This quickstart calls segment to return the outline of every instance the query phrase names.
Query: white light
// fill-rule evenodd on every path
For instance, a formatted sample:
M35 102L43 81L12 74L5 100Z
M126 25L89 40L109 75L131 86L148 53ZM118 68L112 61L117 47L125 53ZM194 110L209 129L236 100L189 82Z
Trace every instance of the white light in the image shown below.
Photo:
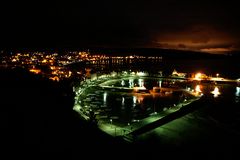
M137 101L137 97L135 96L133 96L133 102L135 105Z
M125 103L125 99L126 98L122 97L122 105L126 104Z
M143 79L139 79L138 82L139 87L143 87L144 84Z
M159 84L160 89L161 88L162 82L160 79Z
M236 87L236 93L235 94L236 96L240 96L240 87Z
M129 88L133 88L134 86L133 79L129 79Z
M217 87L216 86L212 92L211 93L215 96L213 97L218 97L219 94L220 96L219 88Z
M103 100L105 104L107 100L107 92L104 92L103 96Z

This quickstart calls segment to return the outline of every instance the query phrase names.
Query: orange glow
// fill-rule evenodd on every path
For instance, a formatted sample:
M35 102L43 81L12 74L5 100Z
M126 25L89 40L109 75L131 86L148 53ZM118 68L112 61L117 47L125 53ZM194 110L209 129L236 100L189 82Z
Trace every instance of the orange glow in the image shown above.
M155 43L154 45L159 47L162 48L171 49L188 50L199 51L213 53L218 53L230 51L235 50L234 46L229 46L229 44L235 44L236 40L235 36L224 31L218 28L213 27L208 25L199 25L198 24L190 26L184 30L174 31L176 32L170 32L160 33L155 35Z
M225 52L231 51L233 49L229 48L202 48L204 49L200 49L200 51L212 53Z
M59 77L55 76L56 77L52 77L48 78L54 81L59 81L60 80Z
M41 72L41 70L39 69L30 69L29 71L37 74Z
M147 89L143 86L144 87L135 87L132 89L136 92L138 92L139 90L143 90Z
M195 74L195 79L198 80L207 79L208 77L206 74L202 73L198 72L200 73Z
M142 103L144 99L143 96L138 96L137 98L137 102L140 103Z
M52 74L57 74L57 72L55 71L53 71Z

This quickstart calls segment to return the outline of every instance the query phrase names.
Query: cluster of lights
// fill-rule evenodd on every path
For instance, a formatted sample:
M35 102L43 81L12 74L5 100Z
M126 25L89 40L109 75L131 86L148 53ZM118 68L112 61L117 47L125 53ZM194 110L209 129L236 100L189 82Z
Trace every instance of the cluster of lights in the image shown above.
M222 76L221 78L219 73L218 72L215 76L211 77L213 76L207 76L206 74L202 73L198 72L200 73L196 73L194 77L194 79L200 81L204 79L206 80L219 81L225 80Z
M35 52L23 53L18 53L14 54L9 57L5 57L4 61L9 65L15 66L19 66L23 67L27 69L31 72L37 74L42 74L46 76L50 79L55 81L59 81L62 78L68 78L72 76L72 72L66 67L67 64L74 63L81 61L88 58L89 57L89 53L84 51L85 52L70 52L63 55L61 55L57 53ZM39 67L37 66L47 66L50 70L50 72L45 72Z

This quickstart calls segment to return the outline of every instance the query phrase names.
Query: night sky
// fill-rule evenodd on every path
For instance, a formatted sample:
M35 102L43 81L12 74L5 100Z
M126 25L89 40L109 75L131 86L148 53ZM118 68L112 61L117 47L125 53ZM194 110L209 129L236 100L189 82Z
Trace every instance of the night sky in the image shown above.
M238 5L236 1L188 0L170 0L166 1L158 0L133 0L129 1L121 0L96 0L76 1L68 0L64 2L60 1L16 1L9 1L6 3L1 4L0 16L1 22L1 38L2 40L1 47L57 47L62 46L85 47L138 47L142 48L146 47L180 49L215 52L218 51L239 50L240 46L240 22L239 20L240 14Z

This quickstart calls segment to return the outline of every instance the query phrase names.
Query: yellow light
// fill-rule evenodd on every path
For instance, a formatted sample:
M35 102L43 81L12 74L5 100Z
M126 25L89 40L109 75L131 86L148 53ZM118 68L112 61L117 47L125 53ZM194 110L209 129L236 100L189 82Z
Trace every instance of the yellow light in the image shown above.
M16 62L17 61L14 57L14 59L12 59L12 62Z
M48 78L54 81L59 81L59 77L55 76L56 77L52 77Z
M41 70L39 69L30 69L29 71L37 74L41 72Z
M198 73L195 75L195 79L200 80L202 76L202 73Z
M195 89L196 92L202 92L200 88L200 85L197 85Z
M42 63L46 63L47 61L45 58L42 62Z

